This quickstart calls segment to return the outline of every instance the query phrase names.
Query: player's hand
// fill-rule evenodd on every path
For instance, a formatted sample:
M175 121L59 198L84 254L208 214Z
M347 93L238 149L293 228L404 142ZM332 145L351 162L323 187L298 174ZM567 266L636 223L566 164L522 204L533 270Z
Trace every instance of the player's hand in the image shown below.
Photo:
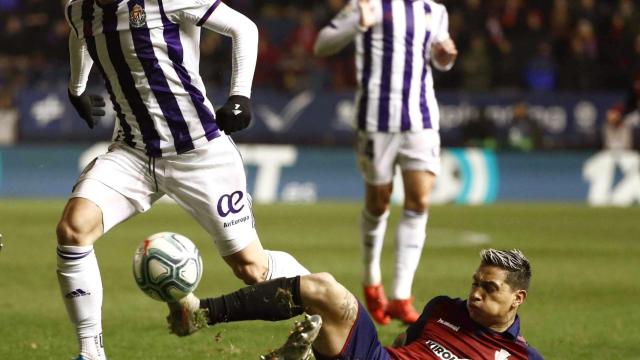
M223 106L216 111L216 121L219 128L228 134L247 128L251 121L251 104L249 98L239 95L232 95Z
M362 30L366 30L375 24L375 17L374 13L373 8L369 0L358 0L358 7L360 14L360 18L359 25Z
M96 117L101 117L105 115L105 102L102 96L93 94L88 96L85 92L78 96L73 95L69 90L68 92L68 96L71 103L79 115L87 124L92 130L96 123Z
M456 58L458 54L458 51L453 40L450 38L441 42L438 42L433 45L433 51L434 59L439 65L445 66L452 63Z

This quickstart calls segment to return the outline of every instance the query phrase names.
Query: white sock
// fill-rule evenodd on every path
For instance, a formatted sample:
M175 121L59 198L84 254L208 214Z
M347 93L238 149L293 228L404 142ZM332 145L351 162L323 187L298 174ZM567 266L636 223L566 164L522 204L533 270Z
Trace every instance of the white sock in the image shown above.
M70 320L75 325L80 347L80 353L86 360L101 360L106 359L102 342L101 310L103 293L101 278L93 246L67 246L59 245L57 249L58 258L57 273L62 296L67 309Z
M268 265L269 267L266 280L276 279L282 277L292 277L300 275L307 275L311 273L292 256L286 252L278 251L265 250L268 257Z
M364 270L363 281L364 285L374 285L381 284L381 277L380 258L389 215L389 210L385 211L381 216L377 216L371 215L366 209L362 211L361 220L361 241L363 254Z
M102 332L98 335L87 337L79 338L80 351L80 355L82 355L85 360L106 360L103 343L102 336Z
M392 299L407 299L411 297L413 279L421 256L426 237L426 228L428 217L427 213L419 213L409 210L404 210L398 225L396 236L396 247L395 274L392 291Z

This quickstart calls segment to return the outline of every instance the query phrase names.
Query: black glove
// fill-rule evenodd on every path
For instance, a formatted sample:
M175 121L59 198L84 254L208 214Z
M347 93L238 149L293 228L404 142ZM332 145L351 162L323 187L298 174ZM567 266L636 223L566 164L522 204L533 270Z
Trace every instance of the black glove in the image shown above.
M228 134L247 128L251 121L251 106L249 98L239 95L231 95L223 106L216 111L216 121L219 128Z
M84 92L78 96L73 95L69 90L68 92L68 96L71 103L79 115L87 124L92 130L95 125L96 121L95 117L100 117L105 115L105 102L102 96L98 95L88 95Z

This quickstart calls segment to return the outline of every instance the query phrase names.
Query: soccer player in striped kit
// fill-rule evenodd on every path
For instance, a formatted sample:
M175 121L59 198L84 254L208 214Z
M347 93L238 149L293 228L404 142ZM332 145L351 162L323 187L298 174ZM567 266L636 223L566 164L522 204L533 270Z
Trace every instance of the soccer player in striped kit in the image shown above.
M315 46L316 54L324 57L333 54L355 39L358 89L356 97L358 138L357 143L358 164L365 182L365 206L361 218L361 228L364 257L364 290L367 306L373 318L380 324L388 324L393 317L408 323L415 322L419 315L412 304L411 287L425 240L428 215L429 196L440 168L439 111L433 88L431 63L439 70L450 70L457 56L456 47L448 32L448 16L445 6L429 0L351 0L318 35ZM387 301L381 279L380 256L388 219L393 177L396 166L401 169L404 186L405 198L403 212L396 231L395 275L391 292L391 301Z
M100 273L93 247L94 242L111 228L135 215L146 211L163 195L169 196L191 215L211 236L220 254L238 278L249 284L280 277L309 273L290 254L264 250L257 235L241 156L228 134L246 128L251 120L250 95L257 54L258 30L251 20L217 0L70 0L64 12L71 29L69 40L71 76L69 86L69 99L89 127L93 127L98 116L104 115L104 102L100 97L87 95L85 89L91 67L95 66L102 75L117 118L113 141L107 153L98 157L83 171L74 187L57 228L58 279L69 317L76 327L80 348L78 359L104 360L101 319L102 289ZM231 37L233 44L230 96L225 104L216 112L206 96L204 84L199 74L199 44L201 27Z

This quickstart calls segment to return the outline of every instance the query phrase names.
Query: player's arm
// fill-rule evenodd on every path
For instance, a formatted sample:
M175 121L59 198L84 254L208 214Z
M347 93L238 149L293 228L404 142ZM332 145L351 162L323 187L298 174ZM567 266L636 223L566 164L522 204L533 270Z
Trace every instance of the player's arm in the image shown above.
M352 0L333 18L329 24L322 29L319 33L314 46L314 52L316 56L329 56L338 52L351 42L358 33L367 31L372 26L379 22L378 17L379 13L372 5L369 0Z
M105 116L104 108L105 104L104 99L99 95L89 95L85 93L87 82L93 62L88 52L85 42L77 37L77 36L72 30L69 35L70 76L68 88L68 96L71 103L79 115L87 124L91 128L95 127L96 117Z
M201 25L206 28L232 38L232 72L229 97L226 103L216 111L216 119L218 126L228 134L246 128L251 122L251 108L250 99L252 82L256 65L258 42L258 30L256 26L249 18L220 2L216 9Z
M443 7L437 25L437 32L435 35L435 39L431 49L432 61L435 68L441 71L447 71L452 68L457 58L458 52L455 43L451 38L448 31L449 23L447 10Z

